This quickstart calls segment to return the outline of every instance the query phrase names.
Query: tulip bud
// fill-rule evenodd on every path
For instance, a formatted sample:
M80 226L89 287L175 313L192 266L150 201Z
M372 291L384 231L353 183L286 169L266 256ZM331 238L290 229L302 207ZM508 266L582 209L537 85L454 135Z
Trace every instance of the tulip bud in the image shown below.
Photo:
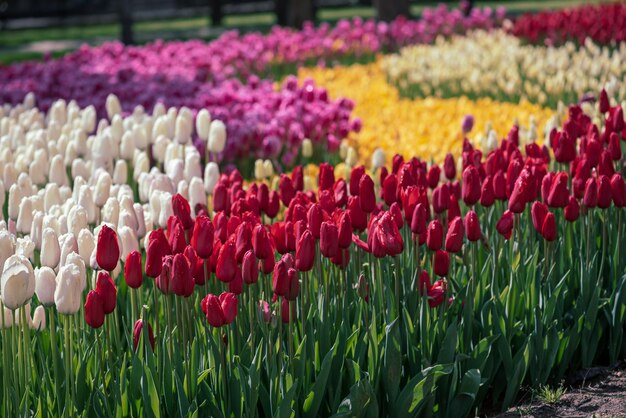
M46 327L46 322L45 311L43 306L38 306L35 310L32 321L30 325L32 330L33 329L39 331L43 331Z
M69 315L74 314L79 310L81 302L82 281L80 268L74 264L66 264L60 268L56 278L56 287L54 295L54 300L57 310L61 314L65 314Z
M315 256L315 240L313 236L310 231L306 230L300 237L297 242L296 247L296 267L300 272L308 271L312 269Z
M228 240L221 248L217 259L216 274L217 279L223 282L229 282L235 279L236 269L237 271L236 249L235 244L232 240Z
M84 307L85 311L85 319L87 324L91 327L95 329L100 328L104 323L105 316L103 300L102 297L95 291L93 290L88 293Z
M450 259L449 252L441 250L437 250L435 254L434 267L434 273L441 277L447 276L449 269Z
M472 242L478 241L482 236L480 226L480 222L477 215L475 211L469 211L466 215L464 220L465 222L465 229L467 236L468 240Z
M40 255L41 265L49 267L55 269L59 264L61 254L61 250L57 236L55 232L52 228L47 228L43 231L41 251Z
M597 206L598 199L597 192L597 188L596 181L594 178L590 178L586 181L583 201L584 205L588 208L593 208Z
M462 219L459 217L455 217L450 223L447 230L445 242L445 247L446 251L454 253L461 251L462 246L463 244L464 232Z
M238 300L235 294L231 293L223 293L218 297L212 294L207 295L202 301L201 306L202 310L211 326L218 327L232 323L236 317L238 306Z
M223 151L225 147L226 137L226 127L222 121L218 120L213 120L210 125L210 128L208 142L208 148L211 152L215 153L219 153Z
M105 314L113 312L116 306L116 298L117 290L114 283L109 274L105 271L101 271L98 273L95 291L100 296Z
M106 106L107 116L109 120L113 120L114 116L121 115L122 111L121 105L117 96L111 93L107 96L106 101Z
M5 260L1 278L1 297L3 305L12 310L17 309L31 299L35 291L35 277L33 268L29 260L25 257L21 255L12 255Z
M428 224L427 233L426 243L430 250L435 251L441 249L443 241L443 229L441 224L437 218Z
M600 94L599 101L599 110L601 113L605 113L609 111L610 109L610 104L608 95L605 89L603 88Z
M537 232L542 233L542 229L544 224L545 218L549 211L547 205L539 201L535 201L532 206L531 213L533 225Z
M427 292L428 296L428 303L431 308L435 308L439 306L445 300L445 296L447 288L446 282L442 280L437 280L433 285L429 287Z
M570 195L568 205L565 207L564 212L565 219L569 222L575 222L579 217L580 213L580 209L579 204L576 198L572 195Z
M385 166L386 162L386 158L385 153L381 148L376 148L372 154L372 160L371 162L372 170L376 171L375 170L384 166Z
M178 296L187 297L192 295L195 283L188 259L182 253L178 253L173 257L171 276L171 283L170 283L172 292Z
M371 213L374 209L376 205L376 197L374 189L374 183L369 175L363 175L359 182L359 191L360 205L362 210L367 213Z
M451 153L448 153L445 158L444 163L444 173L447 179L452 180L456 179L456 167L454 158Z
M337 227L333 223L329 222L323 222L321 226L320 243L320 248L321 252L325 257L330 258L336 256L339 251L339 231Z
M149 323L141 319L138 319L135 324L133 330L133 341L134 351L136 351L139 343L140 337L144 328L144 325L147 325L147 332L148 340L153 352L155 345L155 340L152 328Z
M117 235L114 230L105 224L103 224L98 235L98 238L96 250L96 259L99 267L104 270L109 271L113 271L117 265L120 258L120 250Z
M469 166L463 171L462 192L462 197L467 206L471 206L475 204L480 198L481 193L480 178L478 171L474 166Z
M33 212L32 199L26 198L20 202L19 207L19 212L16 225L17 231L23 234L29 233L30 231L33 219Z
M514 222L514 215L512 211L506 210L496 224L496 229L506 240L510 239L513 230Z
M606 209L611 206L612 198L612 194L611 183L609 177L605 175L600 175L597 180L597 203L598 207L602 209Z
M313 145L311 140L307 138L302 141L302 156L305 158L311 158L313 154Z
M271 245L271 241L268 233L266 229L263 225L259 224L254 227L252 238L252 244L255 256L259 259L265 259L273 255L273 250Z
M35 270L35 292L40 303L47 306L54 304L54 294L56 287L56 275L51 267L42 267Z
M557 231L555 218L553 213L549 212L545 215L543 224L541 229L541 233L545 240L550 242L555 240Z

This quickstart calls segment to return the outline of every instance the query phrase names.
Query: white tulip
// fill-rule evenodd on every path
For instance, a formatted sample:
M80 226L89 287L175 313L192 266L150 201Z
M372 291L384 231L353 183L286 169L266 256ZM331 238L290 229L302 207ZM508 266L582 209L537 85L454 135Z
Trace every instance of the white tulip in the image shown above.
M184 178L189 182L192 178L196 177L201 178L202 176L202 168L201 166L200 155L196 152L188 154L185 158L184 169Z
M120 209L120 203L115 197L111 196L112 197L108 198L102 210L102 221L108 223L116 225L118 224Z
M137 153L135 158L134 165L133 180L137 181L139 177L142 173L147 173L150 168L150 162L148 156L145 151Z
M380 148L378 148L373 152L372 157L372 163L371 161L372 169L374 170L378 169L386 165L386 157L385 152Z
M160 210L159 214L158 223L162 228L166 228L169 217L173 215L172 198L171 194L167 193L162 193L160 196Z
M48 227L43 230L42 237L42 241L40 257L41 263L42 266L46 266L54 269L58 266L60 259L61 253L61 249L57 235L54 229Z
M45 173L47 172L46 167L41 161L33 161L29 166L29 175L32 179L35 184L42 184L46 183L46 178Z
M81 296L81 273L78 266L74 264L67 264L60 269L56 277L56 286L54 296L54 300L57 310L61 314L67 314L69 315L77 313L80 308L82 299Z
M112 120L115 115L120 115L122 111L121 105L118 98L115 94L109 94L106 99L106 106L107 116L109 120Z
M16 247L15 253L23 256L27 258L32 261L34 261L34 256L35 244L29 236L17 238Z
M80 279L79 283L81 292L85 289L87 284L86 279L86 266L81 256L77 252L73 252L68 254L65 265L69 265L70 264L78 267L80 275ZM118 264L119 266L119 261Z
M8 214L10 219L16 220L19 214L20 204L24 196L21 189L17 184L13 184L10 188L9 192L8 209Z
M117 160L115 166L113 177L113 182L116 184L125 184L128 179L128 166L126 160Z
M187 144L191 139L191 132L192 128L191 124L191 120L190 120L182 114L179 114L176 119L175 126L175 130L174 137L177 143L182 144Z
M51 161L48 178L49 182L54 183L60 186L67 185L69 184L69 182L63 159L60 155L55 155Z
M71 208L67 217L67 230L75 236L78 236L81 230L87 228L89 223L88 214L84 207L76 205L71 207Z
M181 179L183 180L180 180L177 186L177 193L184 197L187 201L189 200L189 196L188 191L189 193L189 187L188 183L185 179Z
M184 162L180 159L175 159L169 161L166 165L166 171L167 175L176 186L184 177Z
M56 275L53 269L46 266L44 266L35 270L35 292L40 303L44 305L49 306L54 304L54 295L56 287Z
M220 174L218 165L214 162L210 162L205 166L204 177L204 183L205 189L207 193L212 194L215 187L219 179Z
M170 142L164 135L159 135L156 139L152 147L152 153L154 158L160 163L164 163L166 153Z
M202 180L198 176L191 179L188 190L189 200L190 205L191 209L192 218L196 219L195 218L195 208L197 204L207 205L207 197Z
M122 226L119 230L119 237L122 244L120 248L120 256L121 260L126 260L127 255L133 251L139 251L139 243L136 235L134 231L130 227L126 226Z
M34 312L32 320L30 323L31 328L38 331L43 331L46 327L46 321L45 310L43 306L37 306Z
M90 105L82 111L81 126L84 132L89 133L93 132L96 127L96 112L94 106Z
M72 233L65 233L59 237L59 244L61 249L59 267L65 266L68 255L72 253L78 253L78 245L77 241L75 237Z
M274 174L274 169L272 161L268 159L266 159L263 164L264 164L264 170L266 179L267 178L271 178Z
M85 209L87 216L87 220L89 224L93 224L96 222L97 210L93 196L92 189L89 185L85 185L81 187L79 194L78 204Z
M141 150L145 150L148 145L148 137L146 133L146 122L149 122L144 120L144 126L136 126L132 129L132 133L135 147ZM151 128L147 132L151 132Z
M30 236L34 243L37 249L41 249L42 239L43 226L44 212L42 211L38 211L33 215L33 220L30 231Z
M256 159L254 167L254 171L255 179L260 181L264 179L265 177L265 170L264 163L262 159Z
M48 183L45 188L44 199L44 207L45 211L49 211L52 206L56 205L60 205L62 201L61 195L59 187L56 183Z
M21 306L33 297L35 289L35 284L34 271L30 262L26 257L19 255L12 255L5 261L1 279L1 295L3 304L10 309L14 310Z
M32 225L33 217L33 210L32 201L27 198L22 200L19 206L19 212L16 225L17 231L24 234L29 233Z
M311 140L307 138L302 141L302 156L305 158L311 158L313 155L313 145Z
M209 138L210 127L211 121L211 116L207 109L201 109L198 113L196 117L196 131L198 136L202 141L206 143Z
M133 157L135 149L134 139L132 134L130 131L126 131L123 135L121 140L120 151L120 158L130 161Z
M208 148L211 152L218 153L222 152L224 150L226 141L226 126L222 121L218 120L213 120L210 125L210 129L208 143Z
M101 208L106 202L110 195L110 191L112 183L112 177L108 172L104 171L100 171L97 180L95 188L95 192L94 201L97 206Z

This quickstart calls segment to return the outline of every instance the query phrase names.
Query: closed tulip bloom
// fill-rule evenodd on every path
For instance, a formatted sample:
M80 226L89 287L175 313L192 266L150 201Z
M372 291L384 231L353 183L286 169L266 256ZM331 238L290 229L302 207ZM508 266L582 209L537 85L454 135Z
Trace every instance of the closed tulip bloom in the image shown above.
M168 240L169 247L171 248L172 254L182 253L187 245L185 232L182 223L179 221L168 222L168 226L167 230ZM178 220L178 218L170 217L170 219L174 219Z
M616 207L621 208L626 207L626 183L621 175L616 173L611 177L610 184L611 190L611 194L614 203Z
M363 175L360 180L359 185L359 189L360 205L362 210L367 213L371 213L374 209L376 205L376 198L373 181L369 175Z
M379 240L383 246L386 255L391 256L395 256L401 254L404 249L404 242L397 226L390 212L385 212L380 218L377 228L375 230Z
M514 225L514 215L512 211L506 210L496 224L496 229L507 241L511 237Z
M164 294L168 294L172 292L171 285L173 270L173 255L166 255L162 261L162 265L161 270L159 275L156 279L156 285L159 290Z
M435 251L441 249L443 242L443 229L441 224L439 220L435 219L429 223L427 230L427 234L426 243L430 250Z
M296 247L296 266L297 270L302 272L311 270L312 269L315 257L315 240L313 236L310 231L306 230L300 237L297 242Z
M161 274L163 256L164 257L169 254L168 244L162 230L159 229L152 232L150 236L148 246L146 250L146 261L145 270L147 277L156 278Z
M248 250L244 255L241 268L242 276L243 281L247 284L253 284L257 283L259 271L257 265L257 261L255 256L252 250Z
M220 173L219 172L219 168L216 162L209 162L206 166L204 172L204 184L206 192L212 195L216 186L218 182Z
M238 306L238 300L235 294L227 292L229 293L223 293L218 297L212 294L207 295L202 301L201 306L202 310L211 326L220 327L232 323L236 317Z
M174 255L172 264L171 285L172 292L178 296L187 297L192 295L195 284L189 262L185 255L181 253Z
M44 266L35 270L35 293L39 301L42 305L49 306L54 304L54 294L56 287L56 275L52 268Z
M447 276L449 269L450 259L449 252L442 250L437 250L435 254L434 267L434 273L441 277Z
M612 198L612 191L610 179L605 175L600 175L597 180L597 206L602 209L606 209L611 206Z
M426 206L422 203L418 203L415 207L411 219L411 230L413 234L421 234L425 233L427 229L426 229L428 217L427 210Z
M349 248L352 241L352 233L353 231L350 216L347 212L343 212L340 217L338 223L338 247L341 249L345 249Z
M46 327L46 319L45 310L43 306L38 306L34 312L33 318L30 324L31 329L39 331L43 331Z
M465 226L465 230L467 237L469 241L473 242L477 241L481 239L482 235L480 227L480 222L476 212L470 210L465 216L464 220Z
M569 191L567 187L568 179L568 175L564 172L560 172L553 178L552 182L548 196L547 202L550 207L557 208L563 208L567 205L569 197Z
M304 189L304 175L303 171L302 166L298 165L293 170L291 174L291 177L293 185L296 191L303 191ZM273 167L272 169L272 174L273 172ZM267 176L270 177L272 176Z
M461 251L463 245L464 233L463 223L461 217L455 217L449 225L446 235L445 243L445 247L446 251L454 253Z
M261 224L257 224L253 230L252 239L252 245L255 256L259 259L264 259L274 254L271 243L270 237L265 227Z
M227 186L222 183L218 183L215 187L213 191L213 210L216 212L226 211L229 209L228 194Z
M17 219L16 225L17 231L23 234L26 234L30 232L31 227L33 219L33 210L32 199L26 198L20 202L19 207L19 213Z
M152 328L148 322L139 318L135 323L133 330L133 341L134 351L136 351L139 343L140 337L146 326L147 326L147 334L148 340L153 351L155 346L155 340ZM146 335L144 333L144 338Z
M585 190L583 200L584 205L588 208L593 208L597 206L598 198L597 193L597 189L596 180L593 178L589 178L586 182L585 186Z
M339 250L338 242L339 236L339 229L331 222L323 222L321 227L320 242L320 250L323 255L328 258L334 257Z
M216 153L220 153L224 150L226 141L226 126L222 121L218 120L213 120L210 124L208 144L208 148L211 152Z
M292 301L296 299L299 293L300 287L300 283L297 270L293 268L289 268L287 273L288 279L288 290L285 298Z
M117 235L113 229L104 224L99 231L96 252L96 260L100 268L107 271L113 271L117 265L120 257L120 250Z
M271 219L275 218L277 215L280 209L280 198L278 192L275 191L271 191L269 197L268 205L266 210L265 211L266 215Z
M433 285L429 287L427 292L428 296L428 303L431 308L436 308L444 302L447 288L447 283L443 280L437 280Z
M120 257L124 261L130 252L139 250L139 241L134 230L127 226L123 226L119 228L119 236L121 243L121 252Z
M3 305L12 310L17 309L31 299L35 291L35 276L33 268L29 260L25 257L21 255L11 255L4 263L1 279L1 297Z
M545 240L550 242L555 240L557 236L557 230L555 218L554 214L549 211L546 215L542 226L541 233Z
M532 223L537 232L542 233L542 230L545 218L549 211L546 204L538 201L535 201L532 206L531 211Z
M493 181L493 185L494 195L496 199L501 200L507 200L506 185L506 180L504 171L498 171L494 176Z
M367 213L361 209L360 200L359 196L350 196L348 200L347 209L347 213L349 214L353 229L359 231L364 230L367 226Z
M80 309L82 288L81 282L82 282L81 272L78 266L74 264L66 264L60 268L56 278L56 286L54 296L54 300L57 311L61 314L65 314L69 315L74 314Z
M113 312L116 306L116 300L117 290L114 283L109 274L105 271L99 271L97 278L96 286L95 290L101 298L105 315Z
M95 240L91 231L87 229L82 229L78 235L77 242L79 254L85 263L85 264L89 264L91 255L96 247Z
M237 228L235 242L236 254L236 258L237 262L241 262L246 251L253 249L252 240L253 233L252 228L248 223L243 223Z
M43 232L42 239L42 243L40 256L41 264L42 266L46 266L54 269L58 266L60 259L61 251L57 235L55 231L51 228L46 228Z
M612 132L609 137L608 150L612 160L615 161L619 161L622 156L621 148L619 136L614 132Z
M493 178L488 175L483 182L481 189L480 204L485 207L491 207L495 201L495 193L493 187Z
M568 205L565 207L564 212L565 219L569 222L575 222L579 217L580 213L580 209L579 204L576 198L572 194L569 198Z
M463 172L462 181L462 198L466 205L471 206L480 200L481 193L480 176L477 169L473 166L467 166Z
M334 167L327 163L321 163L319 166L318 184L320 190L331 190L335 182L334 171Z
M196 219L191 240L191 244L199 257L203 259L209 258L213 250L214 234L214 226L208 217L200 214Z
M360 191L360 182L361 178L365 175L365 168L362 164L358 166L353 168L350 174L349 189L350 195L354 196L359 195Z
M385 203L389 206L394 203L397 199L397 177L395 174L391 174L386 177L382 183L381 196Z
M141 287L143 281L142 266L142 261L141 254L137 251L131 251L127 256L124 265L124 278L127 285L131 288L135 289Z
M456 178L456 163L452 154L448 153L445 158L444 163L444 173L445 175L448 180L452 180Z
M174 215L181 220L183 228L188 231L192 227L194 223L191 217L191 211L189 203L181 194L177 194L172 197L172 207Z
M103 301L100 295L94 290L93 290L88 293L84 307L85 311L85 319L87 324L91 327L95 329L100 328L104 323L105 316L104 309Z
M229 282L235 279L236 269L237 271L236 250L235 244L232 240L228 240L221 248L219 254L216 267L216 275L217 279L223 282Z
M608 95L604 87L601 91L599 98L599 110L601 113L605 113L609 111L610 109L610 104Z

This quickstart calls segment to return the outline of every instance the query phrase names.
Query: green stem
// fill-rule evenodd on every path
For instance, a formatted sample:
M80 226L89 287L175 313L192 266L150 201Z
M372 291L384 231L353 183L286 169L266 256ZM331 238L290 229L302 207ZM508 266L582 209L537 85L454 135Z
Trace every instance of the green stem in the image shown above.
M57 340L55 315L54 308L50 308L48 311L49 315L50 338L50 342L53 360L54 380L55 384L54 384L56 392L57 416L62 416L61 405L61 401L60 403L61 395L60 390L61 386L59 366L58 361L58 347Z
M64 348L65 352L66 374L66 412L68 417L73 416L73 410L72 406L73 402L71 389L72 385L72 364L71 355L72 349L70 336L71 318L68 314L64 318L64 324L65 346Z

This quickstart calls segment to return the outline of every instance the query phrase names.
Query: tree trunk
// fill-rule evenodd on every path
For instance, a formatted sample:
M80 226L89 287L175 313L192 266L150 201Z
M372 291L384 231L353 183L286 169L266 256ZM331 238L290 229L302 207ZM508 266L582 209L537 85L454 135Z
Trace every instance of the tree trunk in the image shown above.
M287 25L291 27L298 28L302 28L304 21L311 21L314 19L313 12L313 0L289 0L289 7L287 13Z
M275 5L276 23L281 26L286 26L288 22L287 18L289 6L289 0L275 0Z
M410 11L409 0L374 0L374 5L376 12L377 19L380 20L389 22L399 16L404 16L409 17Z
M222 2L221 0L209 0L210 6L210 12L211 22L212 26L221 26L223 17Z
M132 0L119 0L118 7L118 12L120 21L121 29L121 40L124 44L128 45L133 43L133 30L132 7Z

